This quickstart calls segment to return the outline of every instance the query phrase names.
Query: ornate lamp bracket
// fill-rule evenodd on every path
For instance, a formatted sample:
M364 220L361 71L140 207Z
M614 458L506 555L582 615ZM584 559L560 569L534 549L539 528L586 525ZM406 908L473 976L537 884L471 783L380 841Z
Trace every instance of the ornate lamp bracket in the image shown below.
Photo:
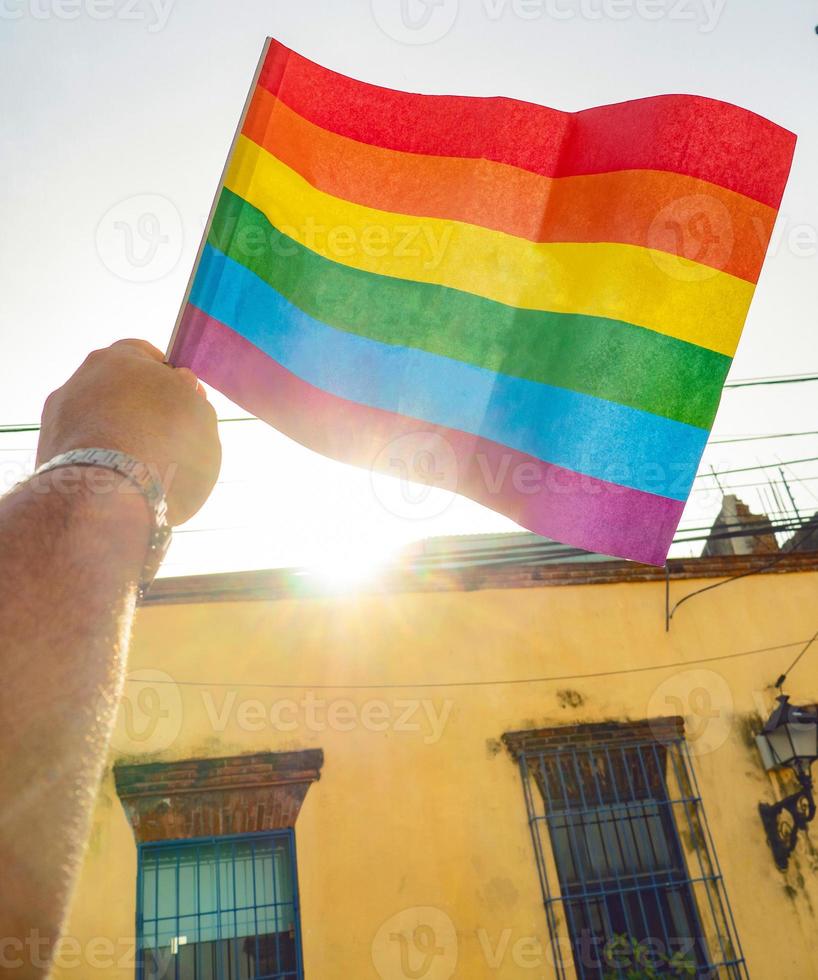
M764 803L759 804L759 812L777 867L781 870L787 870L790 855L794 849L799 831L804 831L815 816L816 812L812 779L809 773L798 772L798 778L802 788L772 805Z

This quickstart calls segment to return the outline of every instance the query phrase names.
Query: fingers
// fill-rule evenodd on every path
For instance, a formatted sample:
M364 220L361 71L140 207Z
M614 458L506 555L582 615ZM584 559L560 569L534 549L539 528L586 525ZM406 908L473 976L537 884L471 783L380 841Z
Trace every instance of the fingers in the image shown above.
M141 339L129 338L117 341L112 344L111 348L130 348L134 352L145 356L162 363L166 363L164 354L147 341ZM187 367L176 368L172 365L168 365L181 380L195 391L201 397L207 401L206 392L194 373Z
M186 367L182 367L173 369L177 377L181 379L184 383L188 385L202 398L207 402L207 395L205 390L193 371Z
M179 368L173 368L174 374L187 385L195 389L198 389L198 379L194 373L187 367L181 367Z
M138 353L160 362L164 362L165 358L163 353L154 346L145 340L129 338L117 341L112 344L110 348L131 348L133 352Z

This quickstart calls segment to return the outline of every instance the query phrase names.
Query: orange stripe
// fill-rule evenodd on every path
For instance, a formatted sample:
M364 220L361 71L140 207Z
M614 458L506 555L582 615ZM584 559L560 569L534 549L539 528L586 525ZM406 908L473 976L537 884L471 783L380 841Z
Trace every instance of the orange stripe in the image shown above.
M257 88L242 132L323 192L350 202L394 213L462 221L537 242L605 242L643 246L683 257L756 283L776 216L775 210L740 194L686 175L648 170L635 170L551 179L507 164L489 161L413 154L365 144L320 128L294 112L262 86Z

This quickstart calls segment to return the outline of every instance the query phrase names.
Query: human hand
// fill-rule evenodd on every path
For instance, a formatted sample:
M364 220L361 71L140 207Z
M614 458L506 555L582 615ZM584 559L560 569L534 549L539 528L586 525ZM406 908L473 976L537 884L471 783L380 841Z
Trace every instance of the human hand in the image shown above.
M168 519L172 526L186 522L199 510L215 485L222 459L215 412L192 371L165 365L162 353L144 340L121 340L106 348L92 352L66 383L49 396L44 407L37 457L38 466L55 456L74 449L103 448L127 453L150 467L164 487L168 504Z

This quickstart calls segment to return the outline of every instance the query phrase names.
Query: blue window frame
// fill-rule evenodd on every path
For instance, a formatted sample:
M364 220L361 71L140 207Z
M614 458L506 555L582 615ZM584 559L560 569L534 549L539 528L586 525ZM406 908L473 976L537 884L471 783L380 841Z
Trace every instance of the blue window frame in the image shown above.
M595 980L642 975L647 964L667 976L690 976L738 980L748 976L684 738L674 726L659 740L649 724L629 726L582 726L508 735L505 739L520 765L557 977Z
M140 844L138 851L137 909L137 980L301 980L303 976L295 847L293 830Z

